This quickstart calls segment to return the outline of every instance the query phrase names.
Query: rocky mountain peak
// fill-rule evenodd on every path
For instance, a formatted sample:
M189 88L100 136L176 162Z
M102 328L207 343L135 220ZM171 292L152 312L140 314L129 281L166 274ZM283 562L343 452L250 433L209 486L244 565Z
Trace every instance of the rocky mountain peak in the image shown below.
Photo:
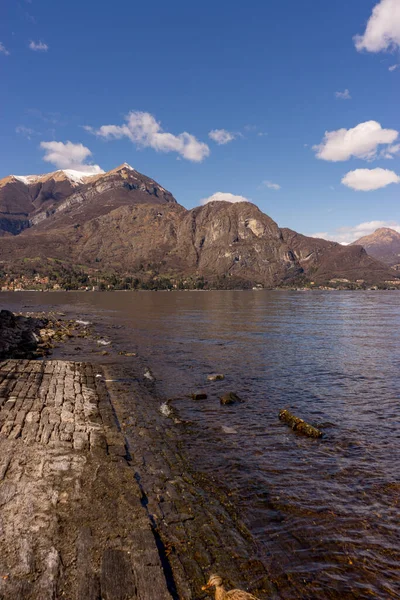
M360 245L366 250L369 255L393 267L400 265L400 233L393 229L386 227L381 227L374 232L355 241L350 245Z

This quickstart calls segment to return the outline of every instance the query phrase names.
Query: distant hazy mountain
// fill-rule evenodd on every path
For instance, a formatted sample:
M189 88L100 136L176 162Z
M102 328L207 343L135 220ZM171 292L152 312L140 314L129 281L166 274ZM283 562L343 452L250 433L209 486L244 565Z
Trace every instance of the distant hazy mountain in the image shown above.
M379 228L373 233L363 237L352 243L352 245L358 245L363 247L369 255L391 266L400 265L400 233L390 228Z
M321 283L337 278L375 283L394 278L393 271L367 254L362 248L345 246L329 241L306 237L287 229L280 229L276 223L251 203L212 202L189 211L177 203L173 196L157 183L125 164L107 173L91 175L67 171L59 171L44 176L8 177L0 182L0 225L4 234L0 239L0 265L5 273L12 267L13 273L31 268L44 274L50 265L76 266L91 273L99 272L150 278L153 273L170 277L204 277L228 287L254 285L275 286L310 281Z

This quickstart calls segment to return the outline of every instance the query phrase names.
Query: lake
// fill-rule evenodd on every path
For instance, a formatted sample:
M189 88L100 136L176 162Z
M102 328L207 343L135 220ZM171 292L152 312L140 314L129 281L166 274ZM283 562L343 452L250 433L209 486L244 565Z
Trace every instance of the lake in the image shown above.
M17 311L60 310L77 318L93 320L120 347L138 349L156 377L159 398L169 398L180 419L191 421L193 434L184 438L186 450L194 466L212 473L229 491L248 529L268 555L272 577L287 581L282 587L283 598L400 598L400 294L393 292L210 291L206 292L3 293L0 297L1 307ZM284 407L324 430L324 439L316 440L301 437L279 421L277 412ZM233 390L246 401L233 407L220 406L219 394ZM191 392L205 390L208 398L197 402L188 397ZM208 383L207 374L223 373L226 380Z

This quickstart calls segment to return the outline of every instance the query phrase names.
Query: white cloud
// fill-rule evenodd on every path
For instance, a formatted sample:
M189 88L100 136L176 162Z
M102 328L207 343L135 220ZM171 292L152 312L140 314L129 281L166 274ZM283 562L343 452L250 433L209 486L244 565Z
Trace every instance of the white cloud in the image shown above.
M383 129L379 123L371 120L359 124L355 127L348 130L343 128L335 131L326 131L323 141L318 145L314 145L313 149L316 153L317 158L334 162L347 160L353 156L359 158L370 160L376 157L377 149L380 144L392 144L397 138L399 134L396 130L388 129Z
M400 64L396 64L392 65L387 69L391 72L392 72L399 68L400 66Z
M352 98L348 89L346 89L342 92L335 92L335 94L336 98L346 100L351 100Z
M393 221L380 221L376 221L364 222L352 227L341 227L329 232L319 232L311 235L310 237L325 239L331 241L335 241L345 245L352 243L360 238L375 232L378 229L382 227L387 227L399 232L400 234L400 224Z
M122 125L104 125L97 129L85 126L86 130L106 139L120 139L126 137L136 144L140 147L150 147L159 152L176 152L184 158L194 162L200 162L210 154L209 147L204 143L199 141L192 135L186 132L181 133L177 135L163 131L160 124L151 113L135 111L131 111L126 118L126 123Z
M41 41L37 42L33 41L30 41L29 46L30 49L34 51L38 51L47 52L48 48L49 48L47 44Z
M235 139L235 134L224 129L214 129L216 130L211 130L208 135L209 137L219 145L223 145Z
M217 192L207 198L202 199L200 202L201 206L211 202L218 201L224 201L233 203L242 202L250 202L250 200L244 196L236 195L231 193Z
M265 180L262 182L263 186L264 186L270 189L276 190L276 191L281 189L281 187L279 184L275 183L272 182L268 180Z
M363 35L357 35L353 38L358 51L366 50L370 52L378 52L392 49L400 46L400 4L399 0L381 0L374 8L367 24L366 29Z
M393 183L400 183L400 177L393 171L381 168L377 168L373 169L358 169L349 172L342 178L341 182L349 188L359 191L370 191L379 189Z
M103 171L99 165L90 165L85 162L93 153L86 147L81 144L75 144L69 141L65 142L50 141L48 142L41 142L40 146L45 152L44 161L54 164L59 169L68 169L90 173L102 173Z
M1 53L7 56L11 54L10 53L6 48L2 42L0 42L0 53Z

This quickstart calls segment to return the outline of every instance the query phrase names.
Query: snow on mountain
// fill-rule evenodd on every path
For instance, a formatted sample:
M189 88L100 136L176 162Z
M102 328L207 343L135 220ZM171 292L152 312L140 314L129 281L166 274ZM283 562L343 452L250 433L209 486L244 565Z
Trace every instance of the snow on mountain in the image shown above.
M99 170L95 172L91 171L81 171L70 169L65 169L63 170L59 170L52 172L39 175L32 175L24 176L12 175L11 177L27 185L46 181L50 179L60 180L65 178L74 184L80 184L91 178L104 174L104 170Z

